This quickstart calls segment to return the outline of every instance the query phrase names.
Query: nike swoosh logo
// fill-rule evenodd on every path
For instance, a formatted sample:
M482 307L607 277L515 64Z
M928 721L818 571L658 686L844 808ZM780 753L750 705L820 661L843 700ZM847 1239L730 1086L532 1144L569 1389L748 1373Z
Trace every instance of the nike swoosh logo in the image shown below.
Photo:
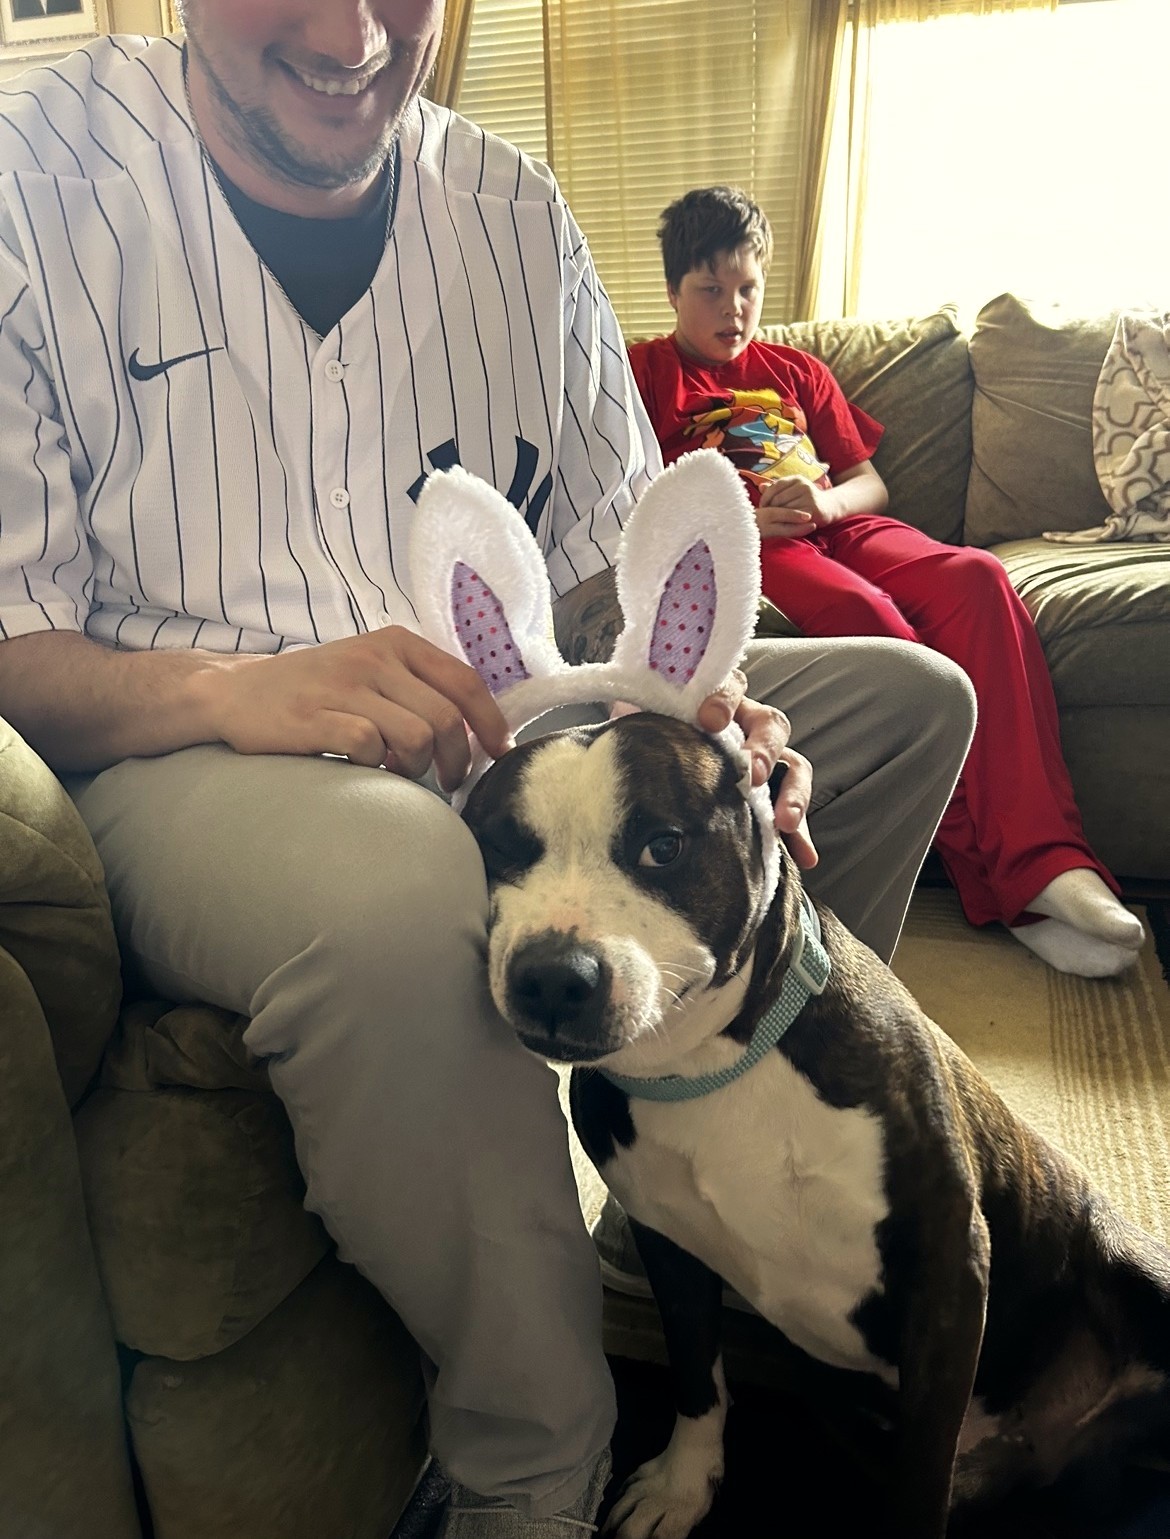
M208 356L212 353L223 351L222 346L196 351L163 360L156 364L144 364L139 361L139 349L135 349L127 362L128 371L133 379L140 381L148 381L164 373L177 364L197 358Z

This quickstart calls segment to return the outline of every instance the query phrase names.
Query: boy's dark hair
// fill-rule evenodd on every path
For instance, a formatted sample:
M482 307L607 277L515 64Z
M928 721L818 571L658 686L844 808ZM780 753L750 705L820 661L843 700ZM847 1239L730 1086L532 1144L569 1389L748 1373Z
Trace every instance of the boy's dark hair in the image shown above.
M677 291L685 274L701 266L711 269L717 256L748 246L754 253L766 273L772 254L772 233L765 213L740 189L726 184L690 190L662 211L658 232L667 284Z

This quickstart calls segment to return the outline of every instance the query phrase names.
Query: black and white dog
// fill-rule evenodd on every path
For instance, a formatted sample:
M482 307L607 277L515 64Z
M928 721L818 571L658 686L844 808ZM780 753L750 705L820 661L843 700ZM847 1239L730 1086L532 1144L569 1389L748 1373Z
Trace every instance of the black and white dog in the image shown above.
M723 1469L723 1427L728 1400L718 1350L721 1280L726 1280L797 1346L828 1365L875 1374L897 1389L897 1531L903 1539L939 1539L953 1507L1056 1481L1088 1466L1119 1466L1140 1449L1170 1449L1170 1252L1122 1218L1069 1160L1019 1120L881 962L824 908L807 902L790 860L769 902L758 823L742 793L742 765L719 743L676 719L639 713L534 741L504 756L473 790L464 813L481 847L492 888L489 962L492 997L528 1049L575 1066L571 1106L581 1140L630 1217L662 1313L678 1390L677 1423L667 1450L633 1475L609 1522L624 1539L683 1539L707 1511Z

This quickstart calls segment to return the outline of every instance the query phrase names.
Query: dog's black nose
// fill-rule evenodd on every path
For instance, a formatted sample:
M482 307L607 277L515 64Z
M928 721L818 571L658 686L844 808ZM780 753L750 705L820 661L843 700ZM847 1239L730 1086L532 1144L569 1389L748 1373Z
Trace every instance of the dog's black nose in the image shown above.
M577 1041L599 1020L608 994L609 974L601 959L586 947L559 936L534 940L513 958L509 982L509 999L514 1012L525 1020L542 1028L551 1040L564 1030Z

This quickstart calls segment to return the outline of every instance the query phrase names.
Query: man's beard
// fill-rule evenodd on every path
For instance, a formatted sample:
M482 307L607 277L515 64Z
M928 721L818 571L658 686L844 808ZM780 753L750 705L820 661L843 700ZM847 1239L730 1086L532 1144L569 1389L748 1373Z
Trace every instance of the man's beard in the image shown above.
M337 189L367 180L386 159L394 140L398 123L386 124L372 147L361 160L336 164L310 160L302 156L297 147L284 133L274 115L263 107L244 107L234 100L207 61L200 59L216 100L228 115L230 126L225 124L225 134L249 160L287 183L319 189Z
M272 174L285 183L309 188L334 190L367 180L386 160L397 133L398 119L386 124L362 159L338 164L309 159L283 129L274 114L264 107L243 105L232 96L200 41L197 27L192 35L185 0L178 7L179 18L188 27L187 44L197 56L214 98L224 115L220 125L225 137L242 156L267 174ZM395 62L392 51L383 68Z

